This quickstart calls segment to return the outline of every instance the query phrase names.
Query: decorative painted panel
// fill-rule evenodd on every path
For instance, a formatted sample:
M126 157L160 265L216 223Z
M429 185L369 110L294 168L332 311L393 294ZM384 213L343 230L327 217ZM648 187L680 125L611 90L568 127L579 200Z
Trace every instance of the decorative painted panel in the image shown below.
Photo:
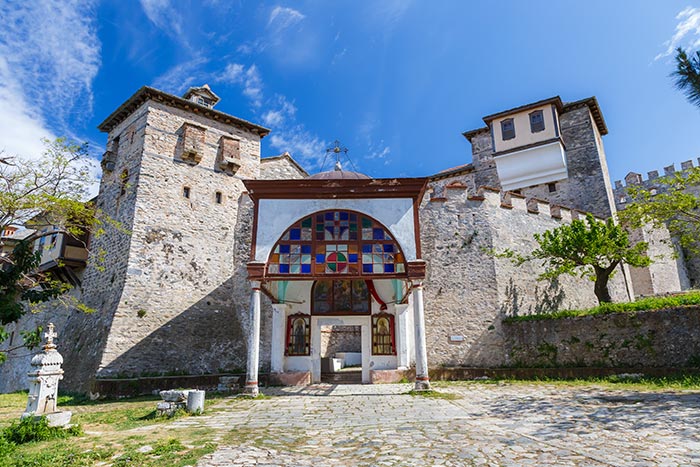
M306 356L310 355L310 316L302 314L295 314L289 316L287 320L286 345L285 354L288 356Z
M372 355L396 355L394 323L394 316L387 313L381 313L372 316Z
M340 210L333 210L316 213L302 219L287 229L273 249L267 263L267 274L271 276L307 275L311 276L332 275L368 276L373 275L404 275L406 271L405 258L398 244L384 227L372 218L356 212Z
M370 296L366 281L360 280L338 279L340 280L319 280L315 282L312 291L312 314L370 314Z

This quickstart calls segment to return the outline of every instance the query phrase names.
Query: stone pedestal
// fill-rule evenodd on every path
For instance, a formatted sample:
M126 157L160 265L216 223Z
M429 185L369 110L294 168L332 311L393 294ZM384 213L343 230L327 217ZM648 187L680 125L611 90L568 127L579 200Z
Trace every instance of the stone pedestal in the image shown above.
M205 390L193 390L188 392L187 400L186 409L188 413L200 414L204 412L205 394Z
M59 382L63 377L62 363L63 359L56 349L53 339L58 336L54 331L54 324L49 322L48 331L44 336L47 340L42 352L33 357L30 365L35 369L28 373L29 381L29 393L27 407L21 418L46 416L50 426L66 426L70 423L71 411L59 411L56 407Z

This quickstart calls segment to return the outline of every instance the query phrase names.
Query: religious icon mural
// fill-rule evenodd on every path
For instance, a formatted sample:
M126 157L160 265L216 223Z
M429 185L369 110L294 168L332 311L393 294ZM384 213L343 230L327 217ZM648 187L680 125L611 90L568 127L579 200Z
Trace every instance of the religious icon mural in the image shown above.
M309 315L301 314L296 314L288 317L287 324L287 335L286 356L306 356L310 355L310 319Z
M372 354L377 355L396 355L395 344L394 321L394 316L387 313L382 313L372 316Z

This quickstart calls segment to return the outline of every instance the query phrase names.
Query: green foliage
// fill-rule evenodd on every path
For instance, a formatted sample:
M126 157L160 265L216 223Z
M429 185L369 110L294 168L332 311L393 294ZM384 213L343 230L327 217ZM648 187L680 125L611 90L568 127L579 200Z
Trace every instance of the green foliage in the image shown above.
M625 189L632 201L619 215L621 222L635 229L651 222L654 227L661 227L666 226L673 237L677 239L682 247L693 253L700 253L700 202L700 198L694 188L700 187L700 168L694 168L657 179L658 189L654 190L640 185L630 185Z
M574 317L600 315L615 313L646 311L653 311L683 307L700 305L700 292L695 291L688 293L665 297L651 297L638 300L634 302L620 303L605 303L593 308L581 310L564 310L553 313L516 316L506 318L503 322L511 322L534 321L552 319L558 319Z
M9 337L2 326L18 321L25 313L40 311L40 304L58 298L64 298L70 286L47 273L38 271L42 252L34 249L34 242L41 237L61 233L79 238L90 230L94 231L100 222L94 204L86 202L90 185L93 181L90 170L92 164L87 153L87 146L71 143L62 137L52 141L44 140L46 148L44 154L39 158L26 159L0 154L0 186L0 231L11 225L25 225L36 232L16 243L10 255L0 256L0 343ZM26 347L37 346L36 331L27 331L23 336ZM4 358L8 348L0 352L0 363ZM76 304L76 308L88 311L84 305Z
M33 442L64 438L72 436L79 436L83 434L80 426L76 425L66 429L59 427L50 427L47 419L43 417L36 419L32 417L28 417L18 422L15 421L3 430L1 437L7 442L17 445Z
M676 49L676 70L670 75L674 78L676 88L683 92L688 100L693 104L700 107L700 50L689 55L685 50L680 47Z
M16 444L8 440L4 436L0 436L0 461L6 458L12 453L16 450Z
M428 398L435 399L456 400L462 398L458 394L441 392L442 391L430 390L411 390L406 394L412 396L418 396Z
M508 249L496 256L509 258L517 265L534 260L540 260L546 270L539 276L539 280L552 279L562 275L580 276L595 281L594 290L600 303L611 301L607 286L608 280L612 277L617 266L623 263L638 267L650 265L650 259L645 254L648 245L644 241L631 246L627 232L611 219L601 221L588 214L584 220L577 219L568 224L534 235L539 247L526 256L520 255Z

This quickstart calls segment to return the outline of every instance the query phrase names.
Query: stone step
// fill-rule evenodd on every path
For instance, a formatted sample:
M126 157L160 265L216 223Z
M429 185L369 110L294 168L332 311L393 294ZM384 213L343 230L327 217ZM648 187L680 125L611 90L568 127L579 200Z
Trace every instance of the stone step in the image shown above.
M362 384L362 375L361 371L354 371L350 372L346 371L345 372L331 373L321 373L321 382L331 384Z

